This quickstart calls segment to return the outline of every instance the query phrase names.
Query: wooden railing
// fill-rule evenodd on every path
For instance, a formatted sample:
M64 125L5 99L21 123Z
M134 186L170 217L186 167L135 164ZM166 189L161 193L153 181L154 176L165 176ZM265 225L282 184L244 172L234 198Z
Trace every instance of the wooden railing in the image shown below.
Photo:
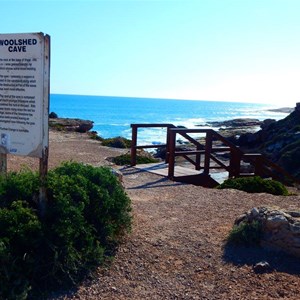
M135 166L136 164L137 150L140 149L158 148L162 148L166 147L166 154L167 152L166 159L166 163L168 163L168 157L169 147L168 143L169 137L169 129L171 128L175 128L177 127L172 124L164 123L160 124L154 123L156 124L131 124L132 131L132 135L131 156L131 166ZM152 145L137 145L138 139L138 129L140 128L166 128L166 140L165 144Z
M254 175L265 177L270 177L277 180L285 182L289 181L300 184L299 180L274 163L269 160L261 154L257 153L253 153L245 154L242 150L215 131L211 129L195 129L179 128L171 124L132 124L132 136L131 159L131 166L136 165L136 161L137 149L166 147L166 163L168 163L168 177L173 180L174 179L175 163L176 157L182 157L193 165L196 170L203 170L203 175L209 175L211 170L222 169L228 172L229 177L253 176ZM166 128L166 143L158 145L137 145L138 128L144 127L157 127ZM177 135L180 135L189 141L196 149L184 150L178 149L176 145ZM249 163L253 167L253 172L243 172L241 166L243 162ZM194 138L189 134L202 134L205 143L203 144ZM228 153L229 159L227 163L220 159L218 155Z

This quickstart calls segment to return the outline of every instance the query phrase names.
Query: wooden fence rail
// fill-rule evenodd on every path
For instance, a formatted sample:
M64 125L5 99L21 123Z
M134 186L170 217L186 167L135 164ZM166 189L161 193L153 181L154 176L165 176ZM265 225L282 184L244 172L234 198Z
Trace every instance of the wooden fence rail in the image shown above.
M166 147L166 163L168 163L168 177L174 181L175 163L177 157L182 157L194 166L195 170L203 170L203 175L209 176L212 169L222 169L228 172L228 178L232 177L251 176L255 175L260 176L267 176L280 181L288 181L300 184L300 180L294 177L279 166L267 159L262 154L254 153L245 154L242 150L218 133L211 129L195 129L179 128L171 124L131 124L132 130L131 163L132 166L136 165L137 149L150 148L157 148ZM139 128L162 128L166 129L166 143L157 145L137 145ZM190 150L181 150L177 148L177 134L188 140L195 148ZM243 172L240 167L244 161L251 164L254 172ZM227 153L229 157L228 165L222 160L220 160L216 154L223 154ZM201 144L199 137L195 138L190 136L190 134L201 134L205 143Z

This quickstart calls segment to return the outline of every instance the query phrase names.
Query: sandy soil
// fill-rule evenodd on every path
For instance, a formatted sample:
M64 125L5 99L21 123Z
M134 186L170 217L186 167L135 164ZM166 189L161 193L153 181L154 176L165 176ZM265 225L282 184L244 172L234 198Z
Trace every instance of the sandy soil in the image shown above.
M112 148L101 146L100 142L90 139L87 134L72 132L62 132L50 130L49 139L49 167L50 169L58 165L62 162L72 160L90 164L95 166L108 165L112 165L107 159L108 157L112 157L128 152L128 150ZM37 171L39 167L39 159L19 156L9 156L8 163L8 170L18 170L24 167L29 168Z
M265 251L258 249L225 247L225 240L233 224L235 218L252 207L264 205L298 209L300 196L283 197L264 194L250 194L233 190L217 190L172 182L165 178L129 167L121 167L126 190L132 201L134 221L132 233L120 247L114 260L109 267L99 269L95 277L87 279L72 290L50 299L199 299L300 299L300 260L283 254ZM50 132L50 151L49 166L53 167L62 161L71 159L92 164L96 166L111 164L105 159L125 151L100 146L99 142L90 140L83 134ZM253 271L253 265L262 260L268 261L272 269L269 273L257 274ZM18 169L25 160L15 157L9 160L9 169ZM37 167L37 160L29 160L29 167Z

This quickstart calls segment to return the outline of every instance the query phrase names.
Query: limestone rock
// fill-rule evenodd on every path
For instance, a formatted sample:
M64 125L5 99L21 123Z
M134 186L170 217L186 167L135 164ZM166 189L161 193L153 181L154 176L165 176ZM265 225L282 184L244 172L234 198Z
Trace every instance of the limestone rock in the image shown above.
M282 251L295 256L300 257L300 211L286 211L275 208L262 207L258 208L253 208L235 220L235 225L239 226L239 224L246 223L250 223L256 221L261 224L262 231L262 235L260 245L265 248L273 250L277 250Z
M230 127L244 127L259 126L263 123L257 119L247 118L236 118L238 119L234 119L225 121L218 122L220 121L210 122L208 122L208 124L214 127L223 127L221 126Z
M87 120L78 119L66 118L49 118L49 127L56 130L65 131L69 131L85 133L93 128L93 121Z
M122 186L125 187L123 179L123 174L120 170L112 168L110 169L112 173L113 174L115 175Z
M258 263L253 266L253 268L254 272L260 274L268 272L272 269L271 268L268 262L264 261L262 261Z

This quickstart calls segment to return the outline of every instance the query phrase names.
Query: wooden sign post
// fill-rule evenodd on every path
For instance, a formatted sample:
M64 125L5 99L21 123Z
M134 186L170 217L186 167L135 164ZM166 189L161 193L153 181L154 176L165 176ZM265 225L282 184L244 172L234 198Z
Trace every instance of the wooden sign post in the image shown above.
M7 154L35 157L40 159L40 170L41 182L44 183L47 172L49 133L48 126L49 104L50 60L50 36L42 33L23 33L21 34L0 34L0 138L0 169L2 173L6 173L7 165L6 160ZM41 206L45 206L45 192L41 186L41 197L40 195Z

